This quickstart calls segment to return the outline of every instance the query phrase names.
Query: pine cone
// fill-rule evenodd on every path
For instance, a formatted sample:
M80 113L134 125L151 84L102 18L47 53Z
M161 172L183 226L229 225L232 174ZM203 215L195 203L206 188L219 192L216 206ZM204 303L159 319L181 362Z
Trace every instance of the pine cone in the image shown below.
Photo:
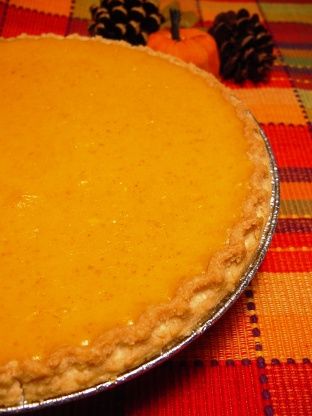
M215 39L218 46L220 58L220 73L224 79L234 79L235 82L240 83L248 79L257 82L266 80L275 58L273 51L274 47L271 36L263 25L259 22L259 18L257 14L250 15L246 9L240 9L237 13L231 11L217 15L209 32Z
M149 34L158 30L160 26L164 21L163 17L160 13L158 7L152 2L148 0L102 0L100 6L91 5L90 10L92 18L92 22L89 27L89 33L93 36L99 35L105 38L121 40L124 40L134 45L145 45Z

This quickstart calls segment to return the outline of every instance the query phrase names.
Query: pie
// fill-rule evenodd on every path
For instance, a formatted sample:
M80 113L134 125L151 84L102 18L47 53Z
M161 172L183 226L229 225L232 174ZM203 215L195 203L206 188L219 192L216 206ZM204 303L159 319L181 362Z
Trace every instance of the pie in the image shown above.
M235 287L254 255L270 211L271 179L268 156L257 125L243 105L212 76L196 68L142 47L134 48L122 43L76 37L64 38L46 36L37 38L25 37L0 42L1 65L0 166L0 283L1 301L0 330L4 341L0 345L0 399L2 407L43 400L76 391L110 380L150 359L192 332Z

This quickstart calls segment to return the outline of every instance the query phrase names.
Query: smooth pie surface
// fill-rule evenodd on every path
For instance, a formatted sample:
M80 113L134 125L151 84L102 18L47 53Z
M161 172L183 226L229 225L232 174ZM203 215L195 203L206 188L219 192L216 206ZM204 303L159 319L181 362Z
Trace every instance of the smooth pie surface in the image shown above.
M39 358L64 345L87 345L102 332L117 325L131 324L147 306L170 300L181 280L204 273L211 255L225 243L228 229L239 219L251 168L241 121L237 118L234 108L224 100L220 92L207 86L204 80L185 69L137 50L92 41L45 39L26 39L0 43L1 64L0 161L0 286L1 299L0 330L4 340L0 345L0 363L30 357Z

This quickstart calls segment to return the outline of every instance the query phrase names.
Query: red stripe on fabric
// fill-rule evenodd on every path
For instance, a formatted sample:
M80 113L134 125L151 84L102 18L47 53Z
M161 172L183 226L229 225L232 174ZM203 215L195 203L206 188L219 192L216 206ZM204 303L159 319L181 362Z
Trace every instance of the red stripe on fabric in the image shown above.
M75 18L72 18L70 30L70 33L76 33L83 36L88 36L88 29L89 21L87 20Z
M281 181L288 182L312 182L312 168L300 167L302 168L293 167L289 167L291 168L280 168L279 171L279 176Z
M0 20L1 22L2 18L6 5L5 3L0 2Z
M75 0L70 0L70 11L68 15L66 31L65 32L65 36L68 36L71 32L72 34L71 29L72 24L73 12L74 8Z
M300 68L296 67L288 67L288 71L291 78L292 79L293 87L301 89L310 90L312 90L312 68L304 67ZM311 45L312 43L312 34L311 36Z
M250 81L246 81L243 85L236 84L234 81L226 80L222 80L222 83L226 85L228 87L234 90L237 89L241 89L242 87L246 89L254 89L259 91L264 88L291 88L292 86L290 81L289 78L288 78L281 76L275 76L272 72L270 79L266 82L256 84Z
M279 167L312 167L312 136L307 126L299 126L279 124L280 125L268 124L264 124L262 127L268 138L271 144Z
M250 81L245 82L241 85L229 80L222 80L223 83L228 87L232 89L241 89L242 87L248 89L256 89L261 91L261 88L291 88L292 86L288 75L285 70L282 66L273 66L269 79L265 82L258 83L256 84Z
M266 371L268 378L268 382L272 398L273 405L277 415L298 416L307 416L312 415L312 368L311 363L301 363L281 363L277 365L271 365L267 366ZM291 318L289 318L289 330L291 330ZM298 333L298 338L300 338L300 333Z
M196 365L192 362L172 360L166 364L135 380L125 385L124 399L125 403L125 413L129 416L167 416L171 415L204 416L212 416L231 415L248 416L252 415L257 416L263 415L265 405L267 401L262 399L262 387L259 381L260 371L255 361L250 361L250 365L244 365L240 362L235 362L230 366L222 362L215 362L213 366L204 362L200 365Z
M21 8L13 6L8 6L7 14L2 34L3 37L13 37L24 33L32 35L39 35L43 33L55 33L61 35L65 34L67 26L68 18L64 16L58 16Z
M310 218L280 218L278 221L276 229L276 233L312 233L312 219Z
M276 76L272 73L270 78L267 83L266 83L262 86L265 88L291 88L291 84L289 78L285 78L277 76Z
M311 91L312 89L312 81L309 80L293 79L293 87L295 88L307 90Z
M308 49L311 42L312 34L312 25L307 24L303 23L281 22L269 22L267 23L274 38L275 42L296 43L306 44Z
M2 36L2 31L5 21L6 17L6 13L8 6L8 1L6 2L0 2L0 36Z
M271 248L275 248L279 247L281 248L294 247L312 247L312 232L310 233L293 233L289 232L291 233L282 233L284 234L276 233L274 235L270 246Z
M292 79L295 78L307 79L311 80L312 78L312 66L311 68L307 67L290 67L287 69L289 74L291 75Z
M265 259L260 268L260 272L308 272L312 271L312 253L310 252L297 251L277 252L273 251L269 251L266 255Z

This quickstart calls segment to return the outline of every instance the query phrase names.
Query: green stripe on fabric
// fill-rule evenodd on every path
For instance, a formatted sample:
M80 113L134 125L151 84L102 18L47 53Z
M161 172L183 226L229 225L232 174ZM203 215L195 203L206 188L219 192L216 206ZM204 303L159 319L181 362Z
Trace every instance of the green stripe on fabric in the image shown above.
M276 3L261 3L261 8L266 16L268 21L289 22L308 23L312 23L312 5L308 4L296 4L290 3L286 4L284 3L280 4Z
M312 91L310 90L297 89L298 93L305 108L305 109L310 121L312 121ZM311 156L312 158L312 155Z
M312 217L312 200L282 200L280 204L280 214L284 216L296 215L300 216L311 215Z
M304 57L293 56L287 55L287 49L281 49L285 63L291 66L304 67L311 67L312 65L312 56L308 56Z

